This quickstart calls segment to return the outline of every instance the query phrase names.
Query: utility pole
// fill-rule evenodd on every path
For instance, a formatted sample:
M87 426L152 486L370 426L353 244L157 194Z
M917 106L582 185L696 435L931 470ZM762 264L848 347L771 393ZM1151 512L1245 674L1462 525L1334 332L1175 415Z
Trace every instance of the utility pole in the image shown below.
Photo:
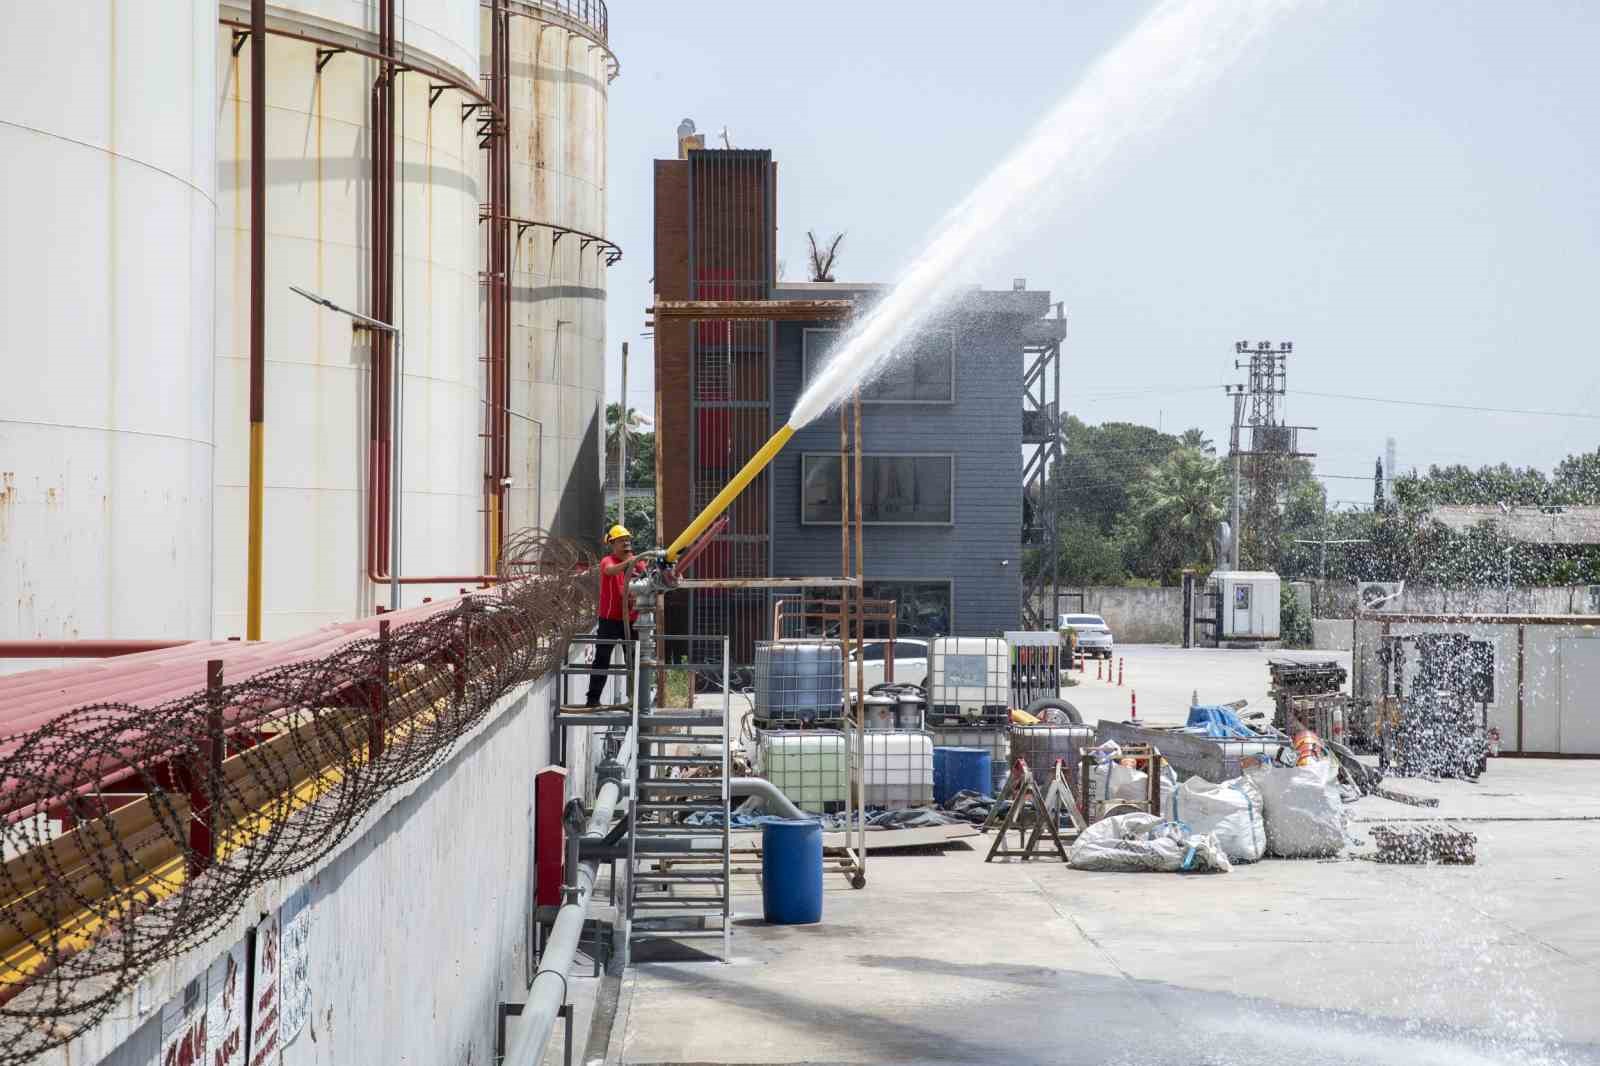
M1230 434L1230 456L1233 477L1229 568L1236 572L1240 567L1241 511L1241 470L1240 441L1244 393L1244 385L1224 386L1225 392L1233 398L1233 415Z
M1285 425L1278 398L1286 396L1286 359L1293 350L1292 342L1236 342L1235 346L1236 355L1248 355L1248 361L1235 360L1235 368L1247 370L1247 384L1224 388L1234 400L1234 417L1231 435L1231 453L1235 466L1235 532L1232 568L1239 569L1243 519L1239 516L1243 460L1249 459L1250 497L1247 510L1248 521L1256 537L1261 555L1256 564L1276 569L1279 552L1280 499L1286 484L1289 462L1315 455L1298 449L1298 431L1316 428ZM1248 448L1241 447L1242 431L1247 424L1251 433ZM1248 418L1244 411L1244 399L1250 399Z
M619 439L617 476L618 498L618 523L626 526L626 470L627 440L629 428L628 387L628 342L623 340L621 348L621 401L619 405Z

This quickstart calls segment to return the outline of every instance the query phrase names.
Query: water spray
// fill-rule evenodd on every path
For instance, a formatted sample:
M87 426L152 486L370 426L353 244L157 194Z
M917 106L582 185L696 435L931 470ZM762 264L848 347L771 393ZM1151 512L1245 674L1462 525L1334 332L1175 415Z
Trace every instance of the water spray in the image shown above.
M663 552L656 569L669 568L771 461L794 434L880 374L906 346L901 344L957 294L964 266L1010 246L1025 225L1037 224L1036 202L1047 193L1050 201L1085 192L1122 148L1152 134L1217 81L1278 16L1298 6L1298 0L1165 0L1087 70L1082 80L1041 121L1035 129L950 212L893 287L854 323L835 354L800 395L789 419Z

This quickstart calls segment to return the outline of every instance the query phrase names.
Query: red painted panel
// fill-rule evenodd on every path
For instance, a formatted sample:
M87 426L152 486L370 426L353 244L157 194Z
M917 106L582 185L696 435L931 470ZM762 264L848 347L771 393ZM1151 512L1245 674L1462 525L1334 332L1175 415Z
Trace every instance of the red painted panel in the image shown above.
M535 781L534 832L534 851L536 882L536 906L560 906L562 900L562 887L565 881L564 872L565 843L562 816L565 800L567 768L552 765L538 772Z

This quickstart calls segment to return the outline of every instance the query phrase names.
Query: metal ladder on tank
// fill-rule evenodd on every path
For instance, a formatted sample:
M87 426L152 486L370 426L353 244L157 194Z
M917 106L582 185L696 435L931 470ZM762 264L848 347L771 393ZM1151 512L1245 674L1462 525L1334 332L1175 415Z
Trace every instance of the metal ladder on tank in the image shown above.
M637 739L633 799L629 806L627 885L624 894L624 962L632 961L632 947L642 942L721 939L721 960L730 961L732 931L729 739L730 735L729 640L721 639L721 707L717 710L655 708L640 696L651 688L648 674L634 686L634 734ZM677 816L692 813L713 814L718 825L698 827L681 824ZM701 746L698 754L665 754L673 744ZM674 777L675 771L693 768L712 773L691 778ZM650 671L668 664L641 656L641 671Z

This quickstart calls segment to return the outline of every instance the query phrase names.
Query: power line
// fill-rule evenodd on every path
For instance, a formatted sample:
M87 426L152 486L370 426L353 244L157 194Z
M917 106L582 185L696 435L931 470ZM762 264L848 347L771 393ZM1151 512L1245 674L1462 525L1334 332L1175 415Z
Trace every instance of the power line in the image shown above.
M1422 401L1303 390L1297 390L1298 394L1355 401L1421 407L1427 407L1487 413L1496 413L1591 420L1600 421L1600 414L1527 409L1504 408L1433 401Z

